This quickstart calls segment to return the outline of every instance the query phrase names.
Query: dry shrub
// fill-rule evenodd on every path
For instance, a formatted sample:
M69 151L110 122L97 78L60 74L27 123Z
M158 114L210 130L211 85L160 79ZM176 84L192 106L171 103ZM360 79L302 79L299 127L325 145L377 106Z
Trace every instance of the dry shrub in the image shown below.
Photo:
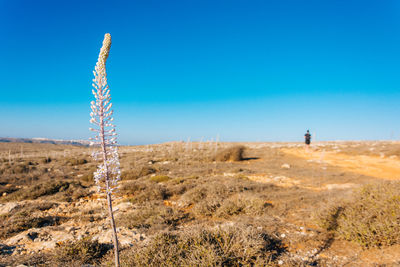
M226 179L221 177L209 179L203 178L197 180L195 185L183 194L178 201L179 205L185 207L192 206L191 212L197 217L207 216L226 217L242 213L251 214L259 214L263 213L268 205L265 201L264 192L271 189L271 185L261 184L245 179Z
M158 175L150 177L150 180L157 183L165 182L171 179L169 176L163 175Z
M243 156L243 155L245 148L244 146L235 146L228 148L221 151L216 155L215 159L218 161L240 161L244 159Z
M0 244L0 266L36 266L49 266L48 263L48 255L42 252L37 252L32 254L30 253L23 254L15 253L11 253L15 251L15 246L8 246ZM7 255L11 255L8 258ZM58 265L53 265L56 266Z
M143 229L148 229L153 231L162 230L169 227L175 227L188 217L186 214L171 207L164 206L163 202L152 202L148 203L144 203L144 205L140 206L135 210L117 218L117 224L130 229L136 228Z
M52 160L52 158L48 157L44 158L40 161L43 163L50 163Z
M135 171L129 170L125 171L122 171L121 178L123 180L134 180L139 178L138 174Z
M229 195L232 192L234 192L234 188L230 188L226 185L218 182L218 180L210 181L209 183L203 180L198 183L198 185L185 193L180 199L180 204L184 206L188 206L194 204L204 201L215 199L222 199ZM203 182L205 183L200 183Z
M94 182L94 176L93 172L89 172L85 174L83 174L80 178L80 180L86 182Z
M241 214L254 215L261 215L266 212L267 208L273 206L268 203L260 196L253 196L238 194L228 198L218 197L214 196L209 198L205 198L201 201L194 205L192 211L195 215L208 216L212 216L218 218L228 218L232 216Z
M84 158L69 158L69 160L68 158L66 162L68 166L69 165L73 165L71 166L82 165L88 163L88 160Z
M223 218L228 218L231 216L241 214L243 213L249 215L260 215L264 213L268 207L271 207L272 205L266 202L262 197L258 196L242 195L238 195L240 196L235 196L231 198L224 200L220 207L217 210L215 216Z
M4 196L3 195L5 192L5 196L18 190L18 188L14 185L9 184L3 185L0 184L0 196Z
M321 227L336 234L343 239L355 242L364 247L372 247L389 246L395 244L400 244L400 208L400 183L381 183L383 184L366 185L357 193L353 201L337 206L331 207L318 216L318 222Z
M48 202L50 203L46 203L30 204L26 205L17 207L9 213L5 215L1 216L0 223L0 238L7 238L29 229L32 228L39 228L47 226L57 225L66 220L66 218L55 216L44 216L37 212L47 210L57 205L57 204Z
M23 163L18 165L17 165L12 168L12 172L15 174L17 174L28 173L30 169L28 164Z
M151 167L146 166L142 167L142 168L138 174L138 177L141 177L156 173L156 169L155 169Z
M153 168L148 166L145 166L141 168L140 171L134 170L124 170L122 173L121 178L124 180L135 180L141 177L147 176L151 174L153 174L157 172L157 170Z
M268 234L251 226L241 226L237 225L236 227L201 228L197 227L174 233L163 233L156 236L148 243L141 246L137 246L131 250L122 255L122 263L126 266L265 266L277 258L284 250L280 241L272 237Z
M100 260L112 247L107 244L102 244L95 240L90 237L86 237L79 240L69 241L60 245L54 252L51 260L55 266L81 266L84 264L98 264Z
M139 180L134 180L123 184L121 188L121 193L126 194L131 194L134 196L128 200L133 203L142 203L147 201L158 200L164 200L170 197L171 193L170 193L165 185L152 182L145 179L137 179Z
M44 196L48 196L57 194L57 200L65 201L69 201L78 199L89 194L86 187L82 186L79 182L55 181L48 181L38 184L24 188L8 195L2 198L2 202L3 201L17 200L18 201L30 199L37 199Z

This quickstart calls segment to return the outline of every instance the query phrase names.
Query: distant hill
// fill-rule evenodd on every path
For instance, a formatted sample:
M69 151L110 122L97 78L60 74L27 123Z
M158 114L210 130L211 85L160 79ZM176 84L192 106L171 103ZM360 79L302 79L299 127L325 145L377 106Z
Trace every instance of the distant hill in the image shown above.
M61 140L57 139L37 138L16 138L0 137L0 143L8 143L12 142L27 143L38 143L57 144L71 145L80 146L89 146L90 141L82 140Z

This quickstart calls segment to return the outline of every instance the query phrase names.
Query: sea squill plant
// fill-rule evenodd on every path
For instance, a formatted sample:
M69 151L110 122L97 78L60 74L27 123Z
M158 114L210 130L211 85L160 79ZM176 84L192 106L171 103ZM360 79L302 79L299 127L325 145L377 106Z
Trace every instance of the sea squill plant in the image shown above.
M115 265L120 267L119 258L118 240L112 205L112 198L113 194L118 187L118 183L121 174L117 143L116 138L115 126L113 123L113 113L110 92L107 82L106 65L106 61L108 57L111 45L111 35L107 33L104 37L103 44L95 67L93 83L94 90L91 90L96 100L91 102L91 109L92 109L90 122L96 126L89 129L97 134L92 139L91 145L96 146L97 150L93 152L92 156L96 160L100 162L97 169L94 173L94 179L98 187L99 192L105 194L107 202L111 227L113 231L113 239L115 259Z

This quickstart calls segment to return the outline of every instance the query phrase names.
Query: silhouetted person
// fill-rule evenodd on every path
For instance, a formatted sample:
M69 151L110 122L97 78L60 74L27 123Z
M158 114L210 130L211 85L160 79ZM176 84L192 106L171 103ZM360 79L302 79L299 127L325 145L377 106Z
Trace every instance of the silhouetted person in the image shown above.
M307 150L311 142L311 135L308 129L305 135L304 134L306 148Z

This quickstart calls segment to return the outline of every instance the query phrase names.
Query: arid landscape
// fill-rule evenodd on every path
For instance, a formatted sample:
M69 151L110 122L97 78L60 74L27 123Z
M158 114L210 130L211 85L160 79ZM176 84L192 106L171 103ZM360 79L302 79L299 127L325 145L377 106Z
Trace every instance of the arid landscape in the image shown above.
M400 142L379 141L341 142L317 142L307 149L300 143L227 143L205 142L174 142L155 145L120 147L122 178L114 205L119 241L121 245L121 266L396 266L400 265L400 183ZM112 266L111 231L106 212L105 202L97 192L93 180L96 163L91 160L91 148L71 145L8 142L0 144L0 266Z

